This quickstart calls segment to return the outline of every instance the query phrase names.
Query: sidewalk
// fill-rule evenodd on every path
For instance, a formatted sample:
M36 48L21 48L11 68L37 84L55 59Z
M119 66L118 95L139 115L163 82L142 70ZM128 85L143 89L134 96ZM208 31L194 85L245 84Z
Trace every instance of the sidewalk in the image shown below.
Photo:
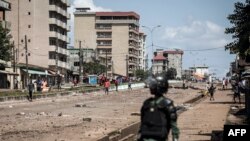
M215 96L215 101L210 101L208 96L205 100L191 108L187 111L183 113L179 116L178 122L178 126L180 127L181 134L180 132L180 141L210 141L211 139L212 132L217 131L223 131L224 124L226 123L228 112L229 114L230 106L235 103L233 103L232 98L232 91L221 91L217 90L215 93L214 98Z

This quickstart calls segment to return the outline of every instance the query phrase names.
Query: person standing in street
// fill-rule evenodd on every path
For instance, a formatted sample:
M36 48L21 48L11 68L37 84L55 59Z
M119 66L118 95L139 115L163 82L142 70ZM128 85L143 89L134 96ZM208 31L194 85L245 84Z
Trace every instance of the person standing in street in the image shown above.
M28 85L28 89L29 93L28 100L32 102L33 98L33 95L34 85L30 79L30 83Z
M105 94L109 95L108 94L110 85L109 79L106 79L106 82L104 84L105 90Z
M236 98L240 99L239 100L239 105L241 103L240 92L240 88L241 90L240 86L240 82L236 82L234 88L234 96L233 99L235 104L236 102Z
M172 140L174 141L178 141L179 137L179 129L177 126L177 116L176 109L174 105L172 100L163 96L163 94L167 93L168 89L168 80L165 74L161 74L157 76L152 78L149 83L150 93L154 96L144 101L143 105L141 109L141 123L138 135L138 137L137 141L168 141L168 135L172 130Z
M128 84L128 89L131 90L132 90L131 83L132 85L132 82L130 78Z
M118 91L118 80L116 79L114 83L115 83L116 91Z
M213 83L212 83L209 89L210 97L210 101L214 101L215 99L214 100L214 95L216 87L213 86Z

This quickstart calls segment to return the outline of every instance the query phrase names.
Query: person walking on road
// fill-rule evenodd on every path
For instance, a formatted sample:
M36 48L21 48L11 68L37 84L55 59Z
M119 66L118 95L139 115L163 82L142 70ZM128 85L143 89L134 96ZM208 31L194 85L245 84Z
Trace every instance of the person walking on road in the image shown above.
M233 99L235 104L236 102L236 98L240 99L239 100L239 103L241 103L240 92L240 87L239 82L236 82L234 88L234 96Z
M108 94L110 85L109 79L106 79L106 82L104 84L105 90L105 94L109 95Z
M28 89L29 93L28 100L32 102L33 98L33 95L34 85L30 79L30 83L28 85Z
M116 79L114 83L115 83L116 91L118 91L118 80Z
M137 141L167 141L168 139L168 135L170 132L171 129L172 131L172 137L173 141L177 141L179 137L179 129L177 126L177 116L176 109L174 105L172 100L163 96L164 93L167 93L168 89L168 81L166 75L162 74L152 78L149 83L150 93L155 96L145 100L141 109L141 123L138 135L138 137Z
M215 99L214 100L214 95L216 87L212 86L214 85L212 83L209 89L210 97L210 101L214 101Z
M128 89L131 90L132 90L131 83L132 85L132 82L130 78L128 84Z

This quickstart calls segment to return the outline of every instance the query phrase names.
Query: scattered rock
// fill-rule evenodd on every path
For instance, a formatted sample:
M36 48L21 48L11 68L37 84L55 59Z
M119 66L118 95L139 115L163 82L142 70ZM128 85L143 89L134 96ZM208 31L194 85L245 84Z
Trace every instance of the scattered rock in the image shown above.
M42 115L43 116L48 115L44 112L39 112L41 113L37 113L37 115Z
M52 100L52 102L55 102L55 100Z
M58 116L62 116L63 115L61 111L58 115Z
M13 106L11 105L9 105L9 108L13 108Z
M91 122L92 119L90 118L83 118L83 121Z
M142 114L138 113L131 113L131 116L140 116Z
M75 107L86 107L86 104L81 103L77 103L76 105L75 103Z
M19 112L21 113L17 113L16 115L25 115L25 113L23 112Z
M237 110L239 108L235 107L231 107L232 110Z

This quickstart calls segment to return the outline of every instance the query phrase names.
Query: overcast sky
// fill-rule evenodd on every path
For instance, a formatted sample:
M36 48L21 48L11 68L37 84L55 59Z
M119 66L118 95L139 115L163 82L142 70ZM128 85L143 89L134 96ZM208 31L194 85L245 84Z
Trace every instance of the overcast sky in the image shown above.
M183 68L186 69L194 65L199 66L206 64L210 68L210 72L215 72L219 77L223 77L229 70L230 63L235 59L235 55L230 55L228 51L225 51L224 46L232 40L230 35L225 35L224 32L226 27L232 26L227 19L227 16L233 12L234 8L234 4L238 0L71 0L72 6L69 11L72 13L75 7L90 7L94 11L134 11L140 15L140 25L152 28L158 25L162 26L155 29L153 33L154 50L159 49L163 49L176 48L184 50L183 61ZM152 47L150 46L152 42L149 30L144 28L140 27L141 31L147 34L147 51L149 51L149 60L152 56ZM74 41L73 34L73 30L70 34L72 41ZM201 50L203 49L212 49L205 51L191 51L194 50ZM73 25L73 14L72 14L71 24ZM245 0L239 0L243 2Z

